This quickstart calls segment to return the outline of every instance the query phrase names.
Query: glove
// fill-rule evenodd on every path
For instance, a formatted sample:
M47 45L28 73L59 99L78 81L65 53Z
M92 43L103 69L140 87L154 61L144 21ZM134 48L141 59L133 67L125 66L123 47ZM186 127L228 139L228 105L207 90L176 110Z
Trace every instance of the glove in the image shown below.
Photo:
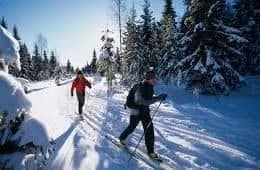
M166 100L167 96L167 94L163 93L164 94L160 94L159 97L160 100Z

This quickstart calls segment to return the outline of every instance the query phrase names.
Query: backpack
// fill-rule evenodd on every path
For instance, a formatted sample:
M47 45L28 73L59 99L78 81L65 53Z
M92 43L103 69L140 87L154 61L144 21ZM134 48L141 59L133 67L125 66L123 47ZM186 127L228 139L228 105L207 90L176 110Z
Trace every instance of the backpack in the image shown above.
M131 109L137 109L139 108L138 104L135 103L135 94L137 90L140 86L140 84L138 83L134 85L130 90L127 96L125 106L126 106Z

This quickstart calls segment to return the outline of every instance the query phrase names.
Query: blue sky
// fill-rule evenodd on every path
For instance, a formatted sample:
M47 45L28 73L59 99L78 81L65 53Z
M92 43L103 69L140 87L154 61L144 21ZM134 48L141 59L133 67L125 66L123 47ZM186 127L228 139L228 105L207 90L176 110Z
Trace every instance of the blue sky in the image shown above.
M91 60L93 49L96 48L98 52L101 45L100 37L102 31L108 27L114 31L116 37L118 36L113 17L111 0L0 0L0 16L4 16L6 18L10 31L14 24L17 25L20 36L27 45L31 52L38 35L41 33L45 36L48 42L48 46L49 50L55 50L59 57L59 61L62 63L66 63L67 59L71 60L73 65L81 67ZM156 19L160 18L164 4L164 0L151 0L153 15ZM182 0L173 0L175 10L180 17L184 11ZM135 7L140 11L143 0L135 0ZM130 5L133 0L127 0Z

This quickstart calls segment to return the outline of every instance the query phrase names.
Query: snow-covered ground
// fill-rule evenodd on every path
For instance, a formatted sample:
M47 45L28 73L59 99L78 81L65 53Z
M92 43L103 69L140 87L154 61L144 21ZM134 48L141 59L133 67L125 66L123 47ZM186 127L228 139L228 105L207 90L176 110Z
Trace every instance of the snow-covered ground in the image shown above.
M184 169L260 169L260 114L260 107L258 106L260 97L260 77L248 77L248 86L225 97L217 97L199 96L183 90L183 89L171 86L159 85L156 90L162 92L167 92L170 96L160 107L159 111L156 115L154 120L155 134L156 138L155 143L155 150L163 157L169 160L172 165L176 165ZM116 87L113 93L107 95L106 90L106 86L103 79L100 81L94 78L90 78L93 84L93 88L86 93L86 102L84 110L85 115L92 125L98 129L99 133L91 128L85 121L79 121L77 114L77 104L76 97L70 97L70 89L71 83L60 86L56 86L54 82L47 88L27 94L32 103L32 116L42 123L45 127L49 135L55 142L53 146L55 149L46 162L46 169L63 169L65 170L76 169L146 169L151 168L143 162L133 159L128 163L129 156L110 143L102 134L108 134L118 137L127 125L129 118L129 111L124 109L123 105L127 94L127 89L120 86ZM131 145L135 145L138 141L143 132L141 122L138 127L126 142ZM152 115L159 103L157 103L151 107ZM144 141L141 142L140 149L146 151Z

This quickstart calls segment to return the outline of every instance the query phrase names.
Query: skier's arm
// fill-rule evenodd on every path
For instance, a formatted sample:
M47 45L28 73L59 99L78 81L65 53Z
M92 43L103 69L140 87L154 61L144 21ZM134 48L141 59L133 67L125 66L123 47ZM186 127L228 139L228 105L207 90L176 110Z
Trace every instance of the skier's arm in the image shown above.
M74 80L71 87L71 96L73 96L73 92L76 84L76 81Z
M92 87L90 82L86 79L85 80L86 85L90 88Z
M138 105L143 105L148 106L160 100L160 97L158 96L150 98L147 97L147 95L143 94L145 92L141 92L140 88L139 88L136 93L135 96L136 94L136 101Z
M138 104L148 106L160 100L159 96L155 96L157 97L152 97L152 99L145 99L142 97L138 100Z

